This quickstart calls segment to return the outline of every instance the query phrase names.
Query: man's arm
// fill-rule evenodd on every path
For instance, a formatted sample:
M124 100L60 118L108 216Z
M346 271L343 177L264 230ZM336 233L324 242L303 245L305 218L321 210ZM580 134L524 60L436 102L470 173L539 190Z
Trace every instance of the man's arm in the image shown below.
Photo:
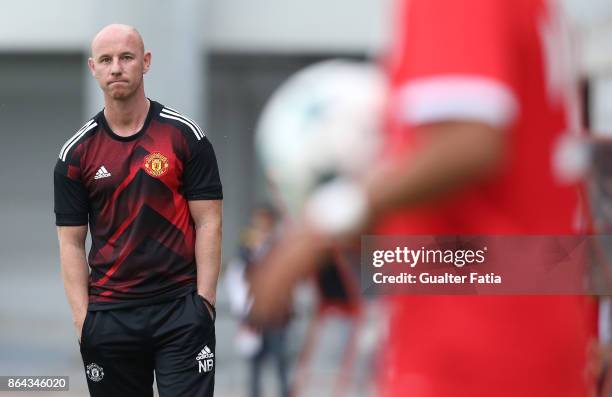
M89 298L88 289L88 283L89 273L85 250L85 241L87 233L87 226L58 226L58 234L62 275L66 294L71 310L74 324L77 335L80 339L83 324L87 311Z
M494 173L503 157L505 136L503 131L483 123L455 121L422 126L415 132L423 135L428 141L410 156L374 171L368 176L362 188L367 198L367 217L370 222L375 222L384 214L399 207L416 205L442 196L468 184L476 182ZM309 226L308 218L303 224L286 233L255 276L252 285L252 291L255 298L250 317L256 322L274 323L280 321L278 314L283 312L293 287L302 278L315 271L320 264L320 259L332 244L334 236L326 236L325 232ZM353 230L357 234L363 230Z
M222 218L222 200L191 200L189 203L190 212L195 224L196 237L195 252L197 267L197 287L198 293L214 305L216 301L216 288L220 270L221 254Z
M415 133L425 136L427 142L412 156L408 155L400 161L390 166L374 172L370 177L365 187L369 205L370 219L402 206L416 205L441 196L465 185L473 183L489 176L497 170L504 154L505 132L481 122L454 121L420 126Z

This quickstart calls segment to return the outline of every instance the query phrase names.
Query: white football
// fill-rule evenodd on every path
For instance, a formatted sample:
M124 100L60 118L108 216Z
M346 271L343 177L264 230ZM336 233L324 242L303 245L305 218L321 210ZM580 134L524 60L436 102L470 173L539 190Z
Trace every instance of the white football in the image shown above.
M274 93L264 108L256 130L256 147L267 176L274 184L285 205L292 215L301 211L309 194L319 185L336 177L350 177L361 174L369 167L377 155L381 140L380 136L382 115L386 94L386 80L381 70L371 63L343 60L330 60L308 66L291 77Z

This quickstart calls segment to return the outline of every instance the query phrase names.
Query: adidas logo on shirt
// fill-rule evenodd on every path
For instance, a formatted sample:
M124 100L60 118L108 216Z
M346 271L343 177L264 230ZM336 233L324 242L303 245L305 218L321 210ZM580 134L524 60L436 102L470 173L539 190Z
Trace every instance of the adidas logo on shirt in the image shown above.
M205 346L200 352L196 358L196 360L198 363L198 372L200 373L204 372L205 373L212 371L214 366L214 354L208 346Z
M102 165L95 174L94 179L99 179L109 177L111 176L111 173L107 171L107 169Z

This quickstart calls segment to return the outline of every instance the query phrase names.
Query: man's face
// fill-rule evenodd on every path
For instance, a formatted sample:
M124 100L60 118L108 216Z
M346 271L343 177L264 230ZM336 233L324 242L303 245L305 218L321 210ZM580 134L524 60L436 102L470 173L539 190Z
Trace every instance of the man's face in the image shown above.
M95 38L92 44L92 56L87 63L93 75L106 95L116 100L127 99L133 96L143 84L143 74L148 71L150 63L150 53L144 53L142 42L137 33L122 29L112 29L102 32Z

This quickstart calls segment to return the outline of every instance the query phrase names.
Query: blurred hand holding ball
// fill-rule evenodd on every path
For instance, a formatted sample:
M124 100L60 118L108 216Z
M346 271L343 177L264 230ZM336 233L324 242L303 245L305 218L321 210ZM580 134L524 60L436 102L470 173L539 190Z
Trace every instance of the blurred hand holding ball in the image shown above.
M277 90L266 105L258 124L256 134L256 146L267 176L274 184L290 215L296 216L302 212L310 196L326 184L334 183L340 187L332 189L326 185L326 194L315 194L316 203L312 204L308 212L318 218L314 223L333 234L342 232L354 226L364 214L365 208L358 186L349 181L363 174L376 161L381 141L380 135L382 116L386 95L386 82L383 72L371 63L342 60L331 60L314 64L296 73ZM343 202L350 207L350 211L340 211Z

